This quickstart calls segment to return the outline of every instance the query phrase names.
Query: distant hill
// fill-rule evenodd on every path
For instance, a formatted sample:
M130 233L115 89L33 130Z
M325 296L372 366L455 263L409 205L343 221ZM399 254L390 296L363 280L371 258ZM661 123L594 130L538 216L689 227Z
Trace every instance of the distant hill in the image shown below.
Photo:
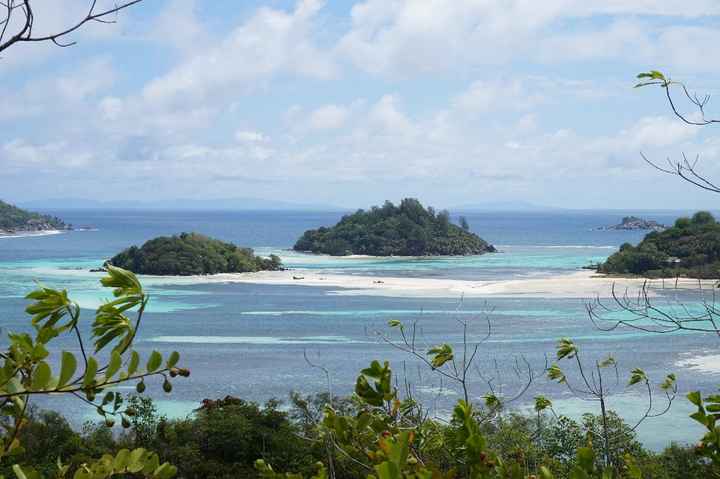
M376 206L367 211L361 210L344 216L335 226L316 229L306 231L294 246L294 250L339 256L353 254L379 256L420 256L473 255L496 251L494 247L470 231L466 221L462 219L463 228L451 223L447 211L436 212L433 208L424 208L417 199L406 198L397 206L387 200L381 208Z
M101 209L124 210L229 210L301 210L324 211L340 211L344 209L329 205L296 203L274 200L251 198L201 199L180 199L149 201L100 201L92 199L74 198L55 198L57 199L31 200L19 203L24 207L38 209Z
M0 234L10 234L20 232L32 232L69 229L70 227L58 218L29 211L20 208L0 200Z
M140 274L175 276L200 275L231 273L254 272L264 270L277 270L281 268L280 258L274 255L267 259L255 255L252 249L240 247L195 233L183 233L172 237L159 237L148 241L140 247L132 246L113 257L109 262L113 265Z
M690 218L679 218L672 227L660 232L656 231L651 232L636 246L626 243L621 246L619 251L608 258L599 268L600 273L641 275L648 277L672 277L679 276L697 278L720 278L720 225L709 212L698 212Z

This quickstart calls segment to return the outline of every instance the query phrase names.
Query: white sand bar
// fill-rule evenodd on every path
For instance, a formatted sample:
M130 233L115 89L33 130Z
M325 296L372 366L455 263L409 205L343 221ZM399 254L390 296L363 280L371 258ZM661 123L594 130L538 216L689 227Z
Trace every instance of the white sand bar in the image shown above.
M475 297L577 298L587 298L596 296L609 297L614 283L616 291L622 293L627 287L631 292L640 289L646 280L610 277L586 270L543 278L528 278L486 281L475 281L451 279L400 277L363 276L322 272L317 270L293 270L236 274L222 274L200 277L173 278L173 283L244 283L270 285L291 285L339 288L331 292L340 295L368 295L394 297L438 297L442 298ZM697 280L680 280L678 287L697 287ZM163 283L162 277L146 277L154 283L159 284ZM675 280L665 280L666 287L674 287ZM662 287L662 281L656 280L651 283L654 287Z

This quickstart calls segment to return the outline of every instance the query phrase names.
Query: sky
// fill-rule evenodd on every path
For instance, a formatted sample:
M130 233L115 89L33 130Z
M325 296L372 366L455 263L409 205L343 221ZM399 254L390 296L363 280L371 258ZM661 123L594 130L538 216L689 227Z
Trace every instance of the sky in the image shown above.
M411 196L438 207L518 201L563 208L680 209L714 208L717 198L652 169L641 159L640 152L657 161L700 155L699 169L710 178L720 179L720 126L691 127L673 117L660 88L633 89L636 73L655 68L687 83L693 91L715 94L720 86L720 2L713 0L303 0L147 0L117 16L117 24L91 24L69 38L78 44L65 49L48 44L21 44L4 52L0 64L4 94L0 106L0 198L16 202L53 198L89 198L101 201L241 198L246 197L346 207L363 207ZM83 15L88 0L35 0L36 34L58 31ZM720 99L706 109L720 112Z

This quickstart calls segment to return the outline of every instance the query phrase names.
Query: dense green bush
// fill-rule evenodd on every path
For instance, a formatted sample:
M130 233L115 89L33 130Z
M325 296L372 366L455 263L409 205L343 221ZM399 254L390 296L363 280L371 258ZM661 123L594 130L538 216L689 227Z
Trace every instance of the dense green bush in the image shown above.
M413 417L401 412L393 419L385 412L371 411L361 399L334 399L331 406L327 395L305 397L293 395L289 408L281 408L279 402L271 401L264 406L234 398L215 401L216 406L200 409L188 418L170 420L158 414L150 400L131 399L130 403L138 409L138 419L126 432L115 436L104 425L86 426L82 432L74 432L57 413L33 414L22 439L34 449L24 459L51 478L59 456L74 468L99 452L118 451L123 448L145 447L159 452L161 459L176 465L179 478L251 478L266 477L255 469L256 460L260 459L282 473L290 471L311 478L317 462L328 463L331 457L336 477L346 479L365 479L369 471L360 464L370 462L380 440L393 429L396 420L415 431L413 450L422 463L444 475L454 469L458 478L469 477L462 457L466 448L462 441L464 425L456 418L450 422ZM571 475L580 450L597 441L599 416L585 415L578 421L562 416L547 415L539 422L532 416L510 413L489 417L479 412L473 417L484 440L487 457L495 457L505 470L518 469L524 478L544 467L557 478L582 477ZM619 432L613 447L616 455L637 466L643 479L697 479L711 477L712 467L690 447L673 444L660 453L649 452L640 445L630 427L612 413L613 431ZM364 417L379 421L362 434L355 421ZM337 428L342 423L351 424L353 435L342 436ZM307 422L307 408L314 409L321 415ZM327 437L332 437L333 450L326 447ZM322 420L326 416L339 419L331 423ZM344 451L355 451L356 457L347 457ZM377 426L379 433L370 433Z
M372 207L369 211L359 210L356 213L344 216L335 226L329 228L325 227L306 231L293 247L298 251L327 254L337 256L354 254L380 256L392 256L469 255L496 251L495 248L470 231L466 219L462 223L462 227L452 224L447 211L435 212L433 208L424 208L417 199L402 199L399 207L388 201L381 207Z
M240 247L195 233L183 233L169 237L159 237L148 241L140 247L132 246L112 258L110 263L138 274L167 275L205 275L209 274L253 272L264 270L281 270L281 262L279 257L272 255L267 259L255 255L252 249Z
M621 246L620 250L608 258L606 262L600 265L599 271L603 273L640 275L651 277L667 277L684 276L696 278L720 278L720 225L709 212L698 212L691 218L679 218L672 227L662 232L651 232L635 247L627 243Z

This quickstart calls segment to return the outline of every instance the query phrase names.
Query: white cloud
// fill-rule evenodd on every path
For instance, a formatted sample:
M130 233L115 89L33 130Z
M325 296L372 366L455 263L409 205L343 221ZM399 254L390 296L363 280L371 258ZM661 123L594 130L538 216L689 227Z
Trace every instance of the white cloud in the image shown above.
M238 142L243 143L260 143L268 141L268 138L263 134L259 132L255 131L244 130L240 130L235 133L235 138Z
M293 12L288 12L262 7L247 21L233 30L215 46L199 52L170 71L148 83L142 91L143 100L157 105L186 105L221 99L226 95L245 93L257 87L262 81L283 73L320 79L332 78L336 70L328 54L317 47L312 40L312 25L314 17L324 4L318 0L301 0Z
M298 1L287 11L277 7L246 8L234 23L200 19L197 0L169 0L152 21L110 44L103 55L78 63L63 49L48 69L11 76L17 86L0 111L0 166L13 174L25 172L27 181L52 186L61 175L64 189L84 185L118 185L142 195L172 195L208 191L215 195L234 194L240 181L251 196L255 190L285 198L306 193L339 198L387 193L434 195L509 194L511 186L550 196L548 184L581 184L594 173L616 178L646 173L638 151L654 155L699 151L711 158L720 157L720 142L707 130L689 128L669 116L657 95L644 96L630 90L627 61L645 67L678 67L694 76L719 67L710 62L719 36L711 22L695 21L703 12L720 14L720 3L704 1L549 0L545 2L470 0L369 0L357 2L349 19L317 0ZM142 55L145 45L169 56L146 66ZM140 57L126 60L128 43L137 46ZM13 189L24 182L7 180L1 186ZM300 186L288 192L289 181Z
M169 0L162 11L157 17L155 24L150 29L149 38L157 42L170 45L186 53L196 52L207 47L211 37L197 16L198 5L196 0Z
M43 144L30 143L23 139L15 139L2 144L3 162L8 169L22 170L29 169L34 172L45 172L70 168L80 168L88 166L94 157L91 152L74 150L72 146L65 142L55 142Z
M581 60L591 58L612 58L625 59L630 53L635 60L650 61L666 60L681 66L689 61L695 66L704 63L707 69L715 68L706 58L693 61L694 54L687 49L698 51L697 45L714 45L720 32L717 28L655 27L635 17L671 17L694 18L720 14L720 4L711 0L666 1L652 0L629 2L622 0L549 0L545 2L464 0L366 0L352 7L352 28L343 36L337 51L365 71L404 77L416 73L456 70L460 64L465 68L482 65L507 63L519 56L545 61ZM608 27L577 21L594 16L615 18Z
M463 92L454 99L454 107L464 110L477 113L492 110L504 110L529 109L545 101L544 96L538 92L546 90L546 85L535 84L533 92L523 81L518 79L487 81L479 80L474 82Z
M309 125L311 129L320 130L327 130L336 129L342 127L348 119L349 111L347 107L330 104L321 107L311 112L309 118Z

